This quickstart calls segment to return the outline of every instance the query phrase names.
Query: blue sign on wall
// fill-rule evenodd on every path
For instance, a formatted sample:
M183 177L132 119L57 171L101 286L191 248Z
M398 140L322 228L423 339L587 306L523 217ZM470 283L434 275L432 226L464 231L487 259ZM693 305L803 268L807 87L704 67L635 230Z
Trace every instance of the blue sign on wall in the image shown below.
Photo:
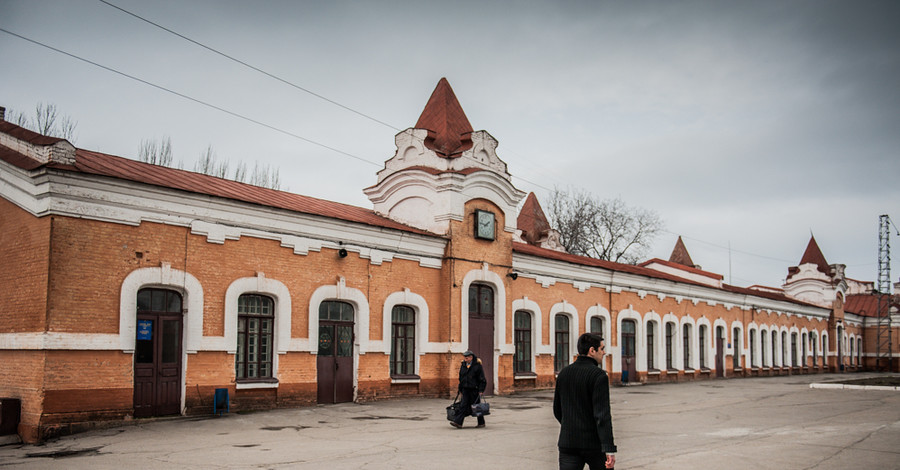
M152 338L153 320L138 320L137 325L137 340L151 340Z

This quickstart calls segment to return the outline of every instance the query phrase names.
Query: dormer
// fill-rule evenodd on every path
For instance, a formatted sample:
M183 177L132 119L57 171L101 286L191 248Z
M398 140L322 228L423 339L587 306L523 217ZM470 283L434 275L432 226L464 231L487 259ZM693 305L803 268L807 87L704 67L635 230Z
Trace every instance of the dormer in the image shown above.
M414 127L404 130L395 136L396 151L394 156L385 162L385 168L377 173L377 185L364 189L365 193L373 203L376 212L399 222L440 234L447 234L451 220L462 221L465 213L465 202L474 199L486 199L497 205L504 212L505 232L515 232L516 207L525 194L514 187L506 164L496 155L498 141L485 131L474 131L447 80L441 78Z
M844 298L847 294L849 286L844 276L845 265L839 264L829 265L826 260L813 235L798 265L788 269L788 275L783 288L786 296L811 303L827 308L832 308L836 300Z
M657 258L652 259L640 264L639 266L652 269L703 284L719 288L723 287L724 276L702 270L699 265L694 264L685 246L681 236L679 236L668 261Z

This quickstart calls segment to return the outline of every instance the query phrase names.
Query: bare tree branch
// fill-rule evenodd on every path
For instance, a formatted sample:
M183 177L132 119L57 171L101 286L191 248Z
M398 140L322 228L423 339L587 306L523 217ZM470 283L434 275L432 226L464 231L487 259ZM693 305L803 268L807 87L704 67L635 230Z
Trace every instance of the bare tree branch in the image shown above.
M548 210L550 221L556 230L560 232L560 243L571 253L610 261L634 264L640 261L648 252L653 239L663 227L661 220L654 212L640 208L632 208L619 198L600 200L584 191L563 191L556 188L551 194Z

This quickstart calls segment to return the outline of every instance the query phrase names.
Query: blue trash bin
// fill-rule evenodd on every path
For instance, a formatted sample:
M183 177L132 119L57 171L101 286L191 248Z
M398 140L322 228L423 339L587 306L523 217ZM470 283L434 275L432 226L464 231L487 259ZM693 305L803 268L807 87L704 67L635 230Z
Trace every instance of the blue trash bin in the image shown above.
M214 414L219 414L230 411L229 397L227 388L219 388L215 389L214 400L213 408Z

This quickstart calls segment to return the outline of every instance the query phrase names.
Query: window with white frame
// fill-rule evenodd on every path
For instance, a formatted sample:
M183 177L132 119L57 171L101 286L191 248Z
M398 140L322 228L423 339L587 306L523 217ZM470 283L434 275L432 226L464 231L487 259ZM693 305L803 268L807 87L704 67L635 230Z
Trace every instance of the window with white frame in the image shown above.
M273 367L274 303L272 299L266 296L255 294L244 294L238 297L238 317L236 367L236 380L241 381L264 381L273 379Z

